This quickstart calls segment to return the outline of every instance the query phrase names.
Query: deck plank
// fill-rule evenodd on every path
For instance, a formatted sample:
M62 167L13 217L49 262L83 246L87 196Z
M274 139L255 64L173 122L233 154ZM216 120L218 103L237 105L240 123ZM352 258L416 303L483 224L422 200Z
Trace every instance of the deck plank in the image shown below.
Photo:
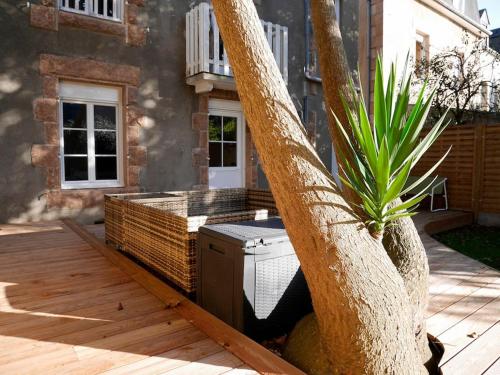
M500 356L500 324L497 323L469 345L463 349L442 366L443 374L480 374L487 370Z
M480 309L446 331L437 337L445 346L445 353L442 362L445 363L463 348L470 344L472 342L500 320L499 311L500 313L500 298L496 298L496 299L487 304ZM498 339L500 341L500 335Z

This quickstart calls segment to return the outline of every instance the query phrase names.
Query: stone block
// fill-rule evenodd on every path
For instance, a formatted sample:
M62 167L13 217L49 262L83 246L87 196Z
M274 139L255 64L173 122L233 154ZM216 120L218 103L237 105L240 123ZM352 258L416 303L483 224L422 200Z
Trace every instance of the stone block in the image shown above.
M56 122L44 122L44 126L45 140L46 144L51 145L59 146L60 145L59 124Z
M142 166L146 165L147 161L147 152L145 147L143 146L130 146L128 150L129 165L132 166Z
M129 3L127 6L127 13L126 11L127 17L127 22L130 24L136 24L137 22L139 10L137 5Z
M53 76L43 76L43 94L44 98L51 98L55 99L58 97L59 87L59 82L57 77Z
M133 126L128 126L127 129L127 144L130 146L138 146L140 142L140 130L139 126L135 125Z
M133 46L137 46L137 47L145 45L146 41L146 30L142 27L138 25L129 24L128 26L127 24L127 38L126 40L128 45Z
M195 130L208 130L208 123L209 117L208 113L203 113L197 112L199 113L193 113L192 116L192 128Z
M127 105L134 104L136 104L139 96L138 89L136 86L132 86L128 85L125 90L126 90L125 95L126 93L126 98L125 100Z
M55 168L59 166L59 147L54 145L37 144L33 144L31 150L31 159L32 165L36 166L47 167Z
M140 184L140 170L141 168L137 166L129 166L128 170L127 181L127 185L130 186L139 186Z
M50 98L38 98L34 100L33 108L34 116L35 120L42 121L53 122L57 122L58 104L56 99Z
M39 67L41 75L50 75L71 77L95 81L114 82L138 86L140 82L140 69L134 66L117 64L113 64L86 58L78 58L61 56L46 54L41 54Z
M50 190L56 190L61 188L61 181L60 168L58 167L50 167L45 169L46 173L46 188Z
M144 6L144 4L145 0L128 0L128 2L129 4L133 4L139 6Z
M57 31L58 27L57 18L57 8L47 6L32 4L30 7L30 22L31 26L48 30L53 31Z

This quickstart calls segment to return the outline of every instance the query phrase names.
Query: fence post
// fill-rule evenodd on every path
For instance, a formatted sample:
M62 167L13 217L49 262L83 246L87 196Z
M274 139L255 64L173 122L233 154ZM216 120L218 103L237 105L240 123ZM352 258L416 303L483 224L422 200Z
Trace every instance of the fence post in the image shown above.
M474 128L474 158L473 162L474 167L473 174L472 205L474 216L474 221L477 222L480 210L481 210L482 196L482 189L484 170L485 139L485 125L481 124Z

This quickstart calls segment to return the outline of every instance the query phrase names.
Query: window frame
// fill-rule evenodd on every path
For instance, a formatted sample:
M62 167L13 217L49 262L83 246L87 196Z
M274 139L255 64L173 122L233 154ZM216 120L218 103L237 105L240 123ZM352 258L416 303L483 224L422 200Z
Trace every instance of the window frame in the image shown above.
M209 161L209 168L216 170L224 171L228 171L237 170L241 169L241 150L242 146L241 133L242 122L241 114L236 111L226 110L212 110L209 114L209 119L211 115L212 116L216 116L221 118L221 141L214 141L210 140L210 132L208 135L208 145L210 150L210 144L212 143L220 145L221 151L221 166L211 166ZM224 117L231 118L236 118L236 141L230 141L224 140ZM232 144L236 145L236 166L224 166L224 144Z
M83 0L85 4L85 9L84 11L77 9L71 8L67 5L63 5L63 2L69 3L69 0L58 0L58 6L60 10L73 13L87 16L114 22L118 22L122 23L124 18L124 0L117 0L114 2L116 14L119 16L115 17L112 17L101 15L94 11L94 0ZM76 5L79 0L74 0ZM113 1L115 0L106 0L109 1ZM103 8L104 10L104 3Z
M65 94L59 96L59 114L60 164L61 189L80 189L101 188L124 187L123 127L122 122L121 93L119 88L104 86L91 85L69 82L65 82L60 85L70 87L72 92L76 92L77 95ZM65 168L63 107L63 103L85 104L87 125L86 129L87 135L87 157L88 179L77 181L66 181L65 176ZM117 170L117 178L112 180L96 180L95 126L94 119L94 105L114 106L116 109L116 148ZM94 100L90 99L92 91L96 92L95 97L99 97L98 90L109 89L116 90L117 100L99 98L98 100ZM79 90L88 92L84 93L78 96ZM109 130L97 129L97 131L111 131Z

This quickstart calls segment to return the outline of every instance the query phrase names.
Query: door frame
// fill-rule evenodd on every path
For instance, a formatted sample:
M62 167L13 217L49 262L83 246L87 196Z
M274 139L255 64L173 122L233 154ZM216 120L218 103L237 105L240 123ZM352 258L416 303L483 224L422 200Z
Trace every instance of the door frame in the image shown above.
M246 187L246 160L245 156L246 146L246 122L240 101L217 99L209 99L208 110L209 115L211 114L224 116L224 113L231 115L236 115L240 118L241 124L237 131L237 155L238 167L209 167L208 173L210 174L211 169L216 171L218 170L222 171L241 170L241 187ZM210 177L208 183L210 189Z

